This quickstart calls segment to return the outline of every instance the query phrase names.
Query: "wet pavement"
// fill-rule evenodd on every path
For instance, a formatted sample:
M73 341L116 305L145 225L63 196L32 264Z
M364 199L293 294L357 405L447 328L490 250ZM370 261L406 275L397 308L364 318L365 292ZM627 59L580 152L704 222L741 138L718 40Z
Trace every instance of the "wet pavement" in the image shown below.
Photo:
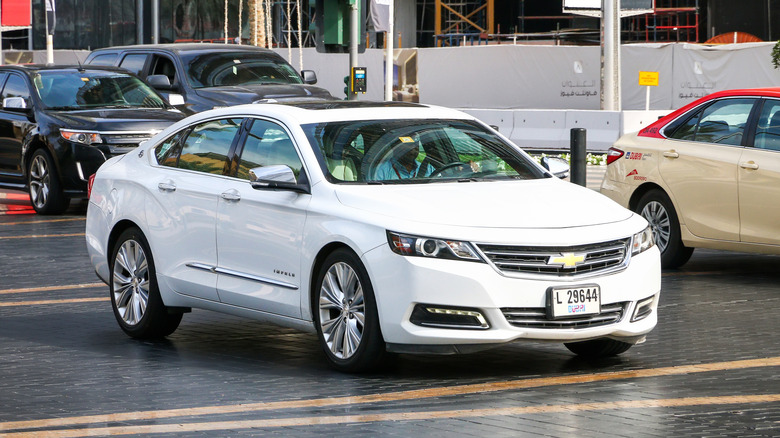
M780 436L780 340L777 323L780 310L780 257L698 250L682 269L664 272L658 325L646 341L616 358L588 362L575 356L560 344L515 343L475 354L455 356L399 356L379 372L349 376L329 369L314 336L249 320L197 310L185 315L179 330L162 342L133 341L119 329L111 310L107 286L97 280L87 256L83 235L85 203L74 204L63 217L0 213L0 436L82 436L105 435L162 436L478 436L623 437L716 436L763 437Z

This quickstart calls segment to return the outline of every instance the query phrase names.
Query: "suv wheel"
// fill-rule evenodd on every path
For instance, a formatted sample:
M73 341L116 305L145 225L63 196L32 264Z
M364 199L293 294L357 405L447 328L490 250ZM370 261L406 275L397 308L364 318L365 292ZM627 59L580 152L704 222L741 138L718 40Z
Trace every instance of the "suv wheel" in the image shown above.
M31 201L33 207L38 214L60 214L66 210L70 201L63 193L58 177L56 168L50 155L45 149L38 149L33 154L29 165L27 174L28 178L28 188Z

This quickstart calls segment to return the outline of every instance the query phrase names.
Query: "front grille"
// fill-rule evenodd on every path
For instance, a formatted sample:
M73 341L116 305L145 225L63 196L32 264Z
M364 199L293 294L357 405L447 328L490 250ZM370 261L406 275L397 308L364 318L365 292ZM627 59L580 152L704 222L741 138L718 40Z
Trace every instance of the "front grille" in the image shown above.
M519 246L484 244L478 244L479 248L500 271L509 274L534 274L564 276L572 276L584 274L592 274L616 269L622 266L626 260L630 238L600 243L565 247ZM572 266L567 266L562 263L552 263L556 259L569 254L585 257Z
M128 147L132 145L134 147L144 141L149 139L153 136L153 132L131 132L125 133L115 132L113 133L101 133L101 137L106 144L113 145L125 145Z
M619 322L623 317L629 302L619 302L621 303L606 304L601 306L601 313L597 315L588 315L555 320L551 320L547 319L546 309L542 308L502 308L501 310L508 322L515 327L528 328L544 328L577 329L607 325Z

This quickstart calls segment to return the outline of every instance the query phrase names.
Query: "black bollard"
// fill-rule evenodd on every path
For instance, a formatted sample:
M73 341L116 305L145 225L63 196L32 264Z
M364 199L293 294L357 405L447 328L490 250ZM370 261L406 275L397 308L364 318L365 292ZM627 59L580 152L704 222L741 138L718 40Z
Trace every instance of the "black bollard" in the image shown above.
M586 129L582 128L572 128L570 132L570 148L571 182L586 187Z

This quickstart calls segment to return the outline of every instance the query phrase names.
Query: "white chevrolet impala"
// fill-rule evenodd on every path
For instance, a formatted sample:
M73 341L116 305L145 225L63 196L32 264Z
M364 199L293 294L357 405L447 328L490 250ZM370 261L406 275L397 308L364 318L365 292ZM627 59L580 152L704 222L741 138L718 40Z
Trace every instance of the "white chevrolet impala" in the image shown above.
M646 220L599 194L559 179L495 131L462 112L420 105L356 102L327 102L290 105L266 104L238 106L199 113L173 125L131 153L107 161L93 178L86 227L87 248L98 276L109 285L115 318L126 334L140 339L173 334L185 312L193 308L209 309L316 332L330 364L343 371L361 371L377 365L388 352L452 353L473 351L521 339L562 342L576 354L599 357L618 354L643 341L656 324L660 282L660 258Z

